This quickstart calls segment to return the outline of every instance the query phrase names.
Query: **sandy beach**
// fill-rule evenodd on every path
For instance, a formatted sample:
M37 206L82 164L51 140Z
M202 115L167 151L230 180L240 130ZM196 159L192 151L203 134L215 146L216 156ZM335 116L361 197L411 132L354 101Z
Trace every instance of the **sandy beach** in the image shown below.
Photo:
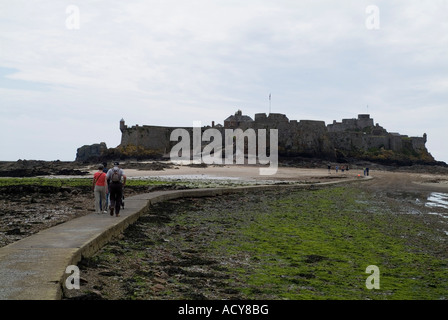
M334 167L329 173L327 169L284 167L279 167L275 175L260 175L259 167L253 166L232 165L199 167L189 166L176 166L162 170L150 170L128 169L124 164L123 169L127 177L131 179L149 178L160 178L204 180L210 179L223 180L227 179L237 181L249 181L302 182L333 181L339 179L343 179L364 178L364 173L362 169L352 169L343 172L340 170L336 173ZM369 184L381 188L404 189L410 189L428 191L448 191L448 175L427 173L411 172L397 172L382 170L370 170L369 175L374 178ZM90 170L92 175L96 171Z

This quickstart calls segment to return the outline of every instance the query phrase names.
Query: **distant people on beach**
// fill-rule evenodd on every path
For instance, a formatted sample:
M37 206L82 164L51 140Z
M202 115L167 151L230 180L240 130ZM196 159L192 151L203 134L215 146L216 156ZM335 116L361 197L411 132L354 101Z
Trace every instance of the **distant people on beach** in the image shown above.
M340 170L342 173L350 171L349 170L349 165L336 165L335 168L336 173L338 173ZM328 173L331 173L331 166L332 165L328 164Z
M106 178L106 173L103 172L104 167L101 163L98 167L98 171L94 174L93 181L93 185L92 187L94 192L95 204L95 211L98 215L99 214L104 211L105 213L107 209L107 207L105 206L106 202L106 195L108 191L108 188Z
M369 168L367 167L365 168L364 169L364 176L369 176Z
M340 170L343 174L344 172L348 173L349 169L349 165L348 164L344 165L336 165L334 168L337 174ZM328 173L331 174L332 166L329 162L327 165Z
M107 175L107 179L109 187L110 207L109 206L110 211L110 215L112 216L115 214L118 218L120 211L123 194L123 188L126 183L126 176L121 168L119 168L119 163L115 161L114 167L108 170Z

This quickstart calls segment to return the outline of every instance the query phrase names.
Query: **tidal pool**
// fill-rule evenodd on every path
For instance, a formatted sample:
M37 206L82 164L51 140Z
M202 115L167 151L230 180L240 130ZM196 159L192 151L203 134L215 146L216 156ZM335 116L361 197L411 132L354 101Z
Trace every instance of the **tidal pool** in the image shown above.
M433 192L428 196L427 201L425 204L426 207L433 208L439 208L448 209L448 194L446 193Z

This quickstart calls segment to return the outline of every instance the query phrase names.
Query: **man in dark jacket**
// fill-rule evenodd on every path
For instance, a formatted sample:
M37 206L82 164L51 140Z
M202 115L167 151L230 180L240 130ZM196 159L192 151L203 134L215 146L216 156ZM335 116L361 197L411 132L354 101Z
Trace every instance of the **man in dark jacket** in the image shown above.
M119 215L123 193L123 188L126 183L126 176L121 168L119 168L119 163L115 161L114 167L108 170L107 175L107 179L109 187L110 207L109 207L111 217L115 213L118 218Z

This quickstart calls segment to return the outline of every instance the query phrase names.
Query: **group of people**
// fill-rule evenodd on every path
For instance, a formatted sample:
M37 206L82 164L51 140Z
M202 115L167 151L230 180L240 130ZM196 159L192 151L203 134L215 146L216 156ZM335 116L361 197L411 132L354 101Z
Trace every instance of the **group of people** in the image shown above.
M347 165L341 165L343 166L336 165L335 168L336 173L338 173L340 169L341 170L343 174L346 170L347 173L349 170L349 166ZM362 170L364 170L364 176L369 176L369 171L370 171L368 167L366 167ZM332 173L331 172L332 167L331 164L328 164L327 166L328 170L328 173Z
M100 164L98 167L98 171L93 175L93 186L95 201L95 212L99 215L101 212L106 213L109 208L109 210L111 217L115 214L118 218L121 209L123 197L123 188L126 183L126 176L120 167L118 162L114 162L113 168L107 170L107 163Z
M336 165L335 168L336 173L338 173L340 169L343 172L347 171L348 173L349 169L349 166L347 165L343 166L342 164L342 166ZM328 164L328 173L331 173L331 168L332 168L331 164Z

